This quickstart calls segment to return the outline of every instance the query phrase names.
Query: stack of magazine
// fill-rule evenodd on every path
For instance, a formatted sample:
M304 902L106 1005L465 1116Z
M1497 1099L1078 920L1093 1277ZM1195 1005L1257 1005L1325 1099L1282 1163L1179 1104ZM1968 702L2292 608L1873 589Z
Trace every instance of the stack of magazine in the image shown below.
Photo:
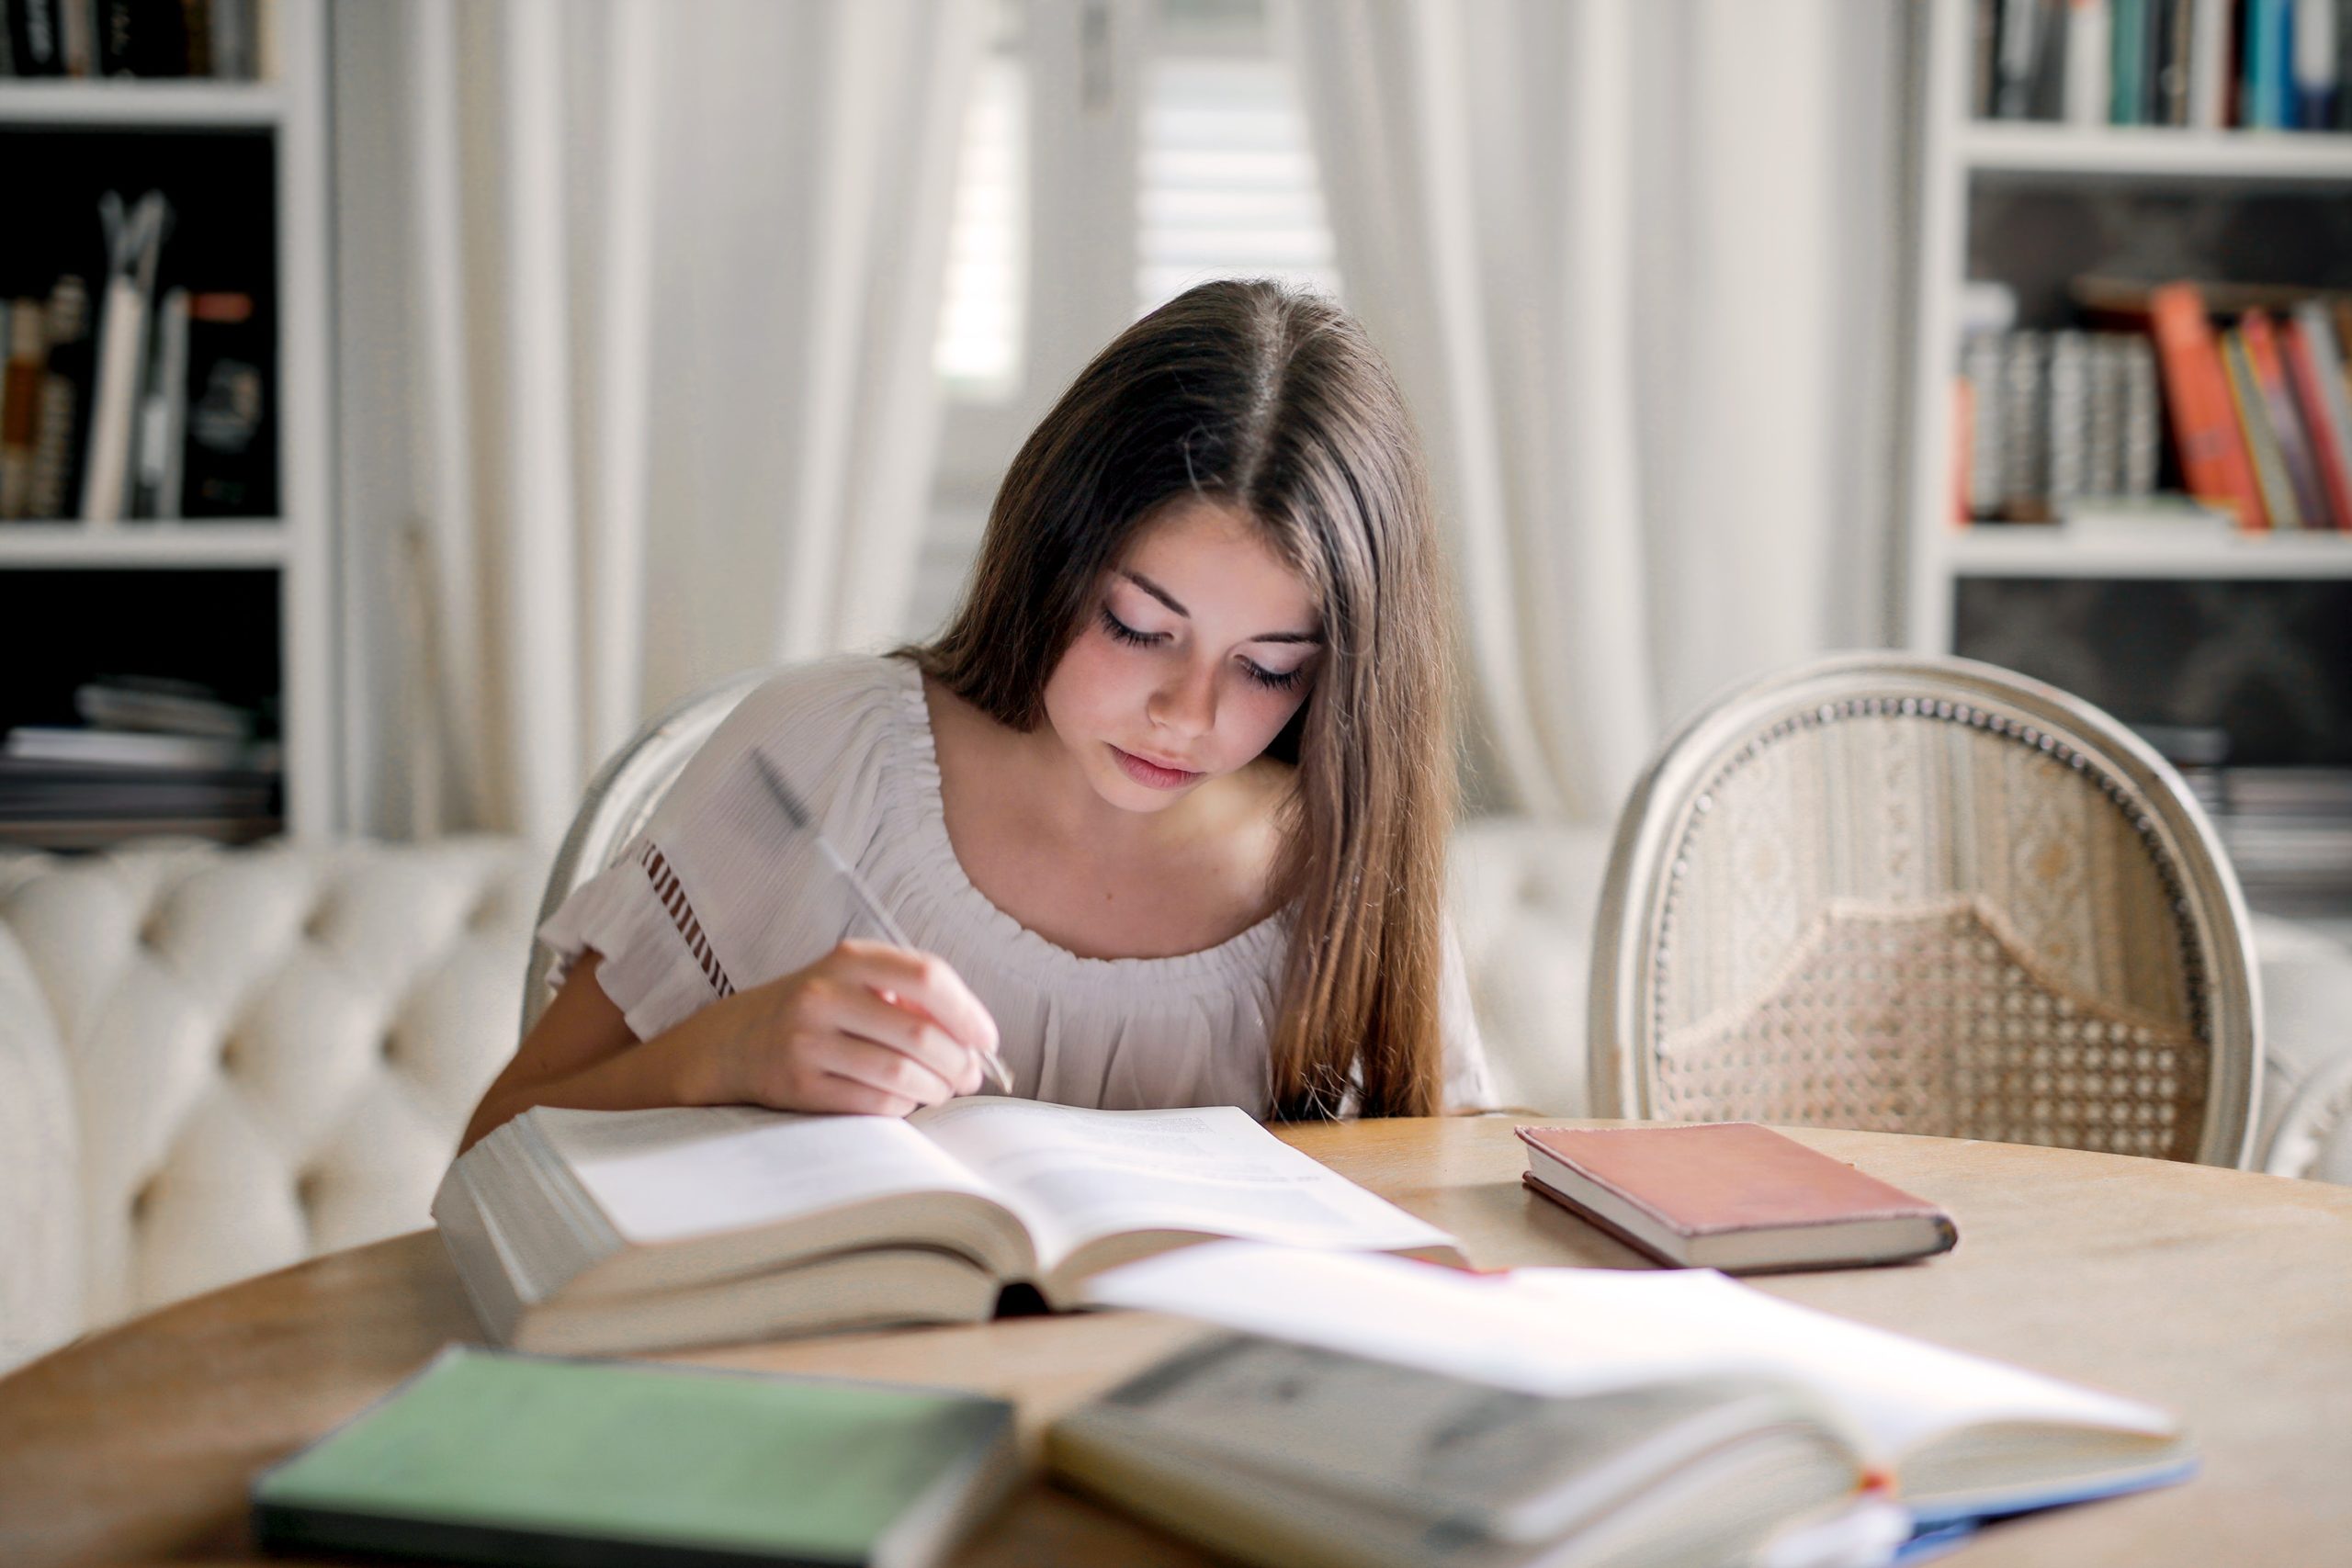
M85 682L74 692L80 725L17 725L0 741L0 841L54 849L98 848L141 835L168 834L241 843L279 830L282 762L277 741L255 738L263 716L195 683L159 678L114 676Z

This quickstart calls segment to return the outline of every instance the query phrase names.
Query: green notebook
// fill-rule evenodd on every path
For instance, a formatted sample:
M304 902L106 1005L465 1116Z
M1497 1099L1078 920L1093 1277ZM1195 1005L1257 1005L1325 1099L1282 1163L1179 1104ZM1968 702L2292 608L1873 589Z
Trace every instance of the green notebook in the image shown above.
M548 1357L453 1346L378 1404L257 1478L251 1491L256 1539L269 1549L374 1552L496 1564L860 1564L905 1568L934 1562L1000 1501L1015 1476L1012 1405L1001 1400L948 1390Z

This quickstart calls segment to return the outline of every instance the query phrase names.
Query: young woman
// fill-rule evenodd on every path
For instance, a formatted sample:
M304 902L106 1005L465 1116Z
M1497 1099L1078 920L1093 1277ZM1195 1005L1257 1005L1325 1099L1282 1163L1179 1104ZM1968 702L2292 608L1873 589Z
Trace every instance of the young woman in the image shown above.
M557 996L477 1108L467 1143L534 1103L591 1108L741 1102L807 1111L897 1114L980 1088L982 1057L999 1055L1020 1095L1108 1109L1235 1103L1263 1118L1430 1113L1486 1100L1481 1049L1441 906L1453 796L1451 618L1418 442L1390 375L1352 319L1330 302L1259 280L1197 287L1127 329L1092 361L1026 441L1003 481L962 608L938 640L884 657L840 658L778 675L744 701L697 755L620 862L577 890L539 933L562 958ZM765 770L787 778L922 951L871 941L850 896L775 800Z

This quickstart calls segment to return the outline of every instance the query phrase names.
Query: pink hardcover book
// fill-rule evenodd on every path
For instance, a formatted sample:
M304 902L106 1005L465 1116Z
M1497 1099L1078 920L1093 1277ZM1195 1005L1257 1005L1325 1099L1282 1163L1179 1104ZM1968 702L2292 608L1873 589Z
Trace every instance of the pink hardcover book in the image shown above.
M1949 1250L1957 1241L1956 1226L1942 1209L1761 1125L1744 1122L1648 1127L1588 1129L1519 1127L1530 1156L1524 1184L1648 1255L1669 1264L1744 1272L1866 1265L1906 1260Z

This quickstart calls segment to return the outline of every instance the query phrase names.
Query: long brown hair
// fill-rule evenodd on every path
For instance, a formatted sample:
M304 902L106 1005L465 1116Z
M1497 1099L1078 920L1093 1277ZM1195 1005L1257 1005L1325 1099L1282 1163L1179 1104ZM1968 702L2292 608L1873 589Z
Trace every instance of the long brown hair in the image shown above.
M933 643L906 650L933 678L1003 723L1025 733L1043 720L1046 682L1091 613L1101 581L1159 505L1189 494L1216 500L1251 517L1319 603L1326 652L1308 699L1269 751L1295 765L1275 887L1291 913L1291 945L1272 1046L1272 1108L1284 1119L1333 1115L1352 1077L1365 1115L1430 1114L1440 1108L1439 1024L1443 856L1453 809L1451 615L1419 442L1390 373L1354 320L1331 301L1264 280L1222 280L1195 287L1129 327L1092 359L1023 446L997 493L973 577L955 619Z

